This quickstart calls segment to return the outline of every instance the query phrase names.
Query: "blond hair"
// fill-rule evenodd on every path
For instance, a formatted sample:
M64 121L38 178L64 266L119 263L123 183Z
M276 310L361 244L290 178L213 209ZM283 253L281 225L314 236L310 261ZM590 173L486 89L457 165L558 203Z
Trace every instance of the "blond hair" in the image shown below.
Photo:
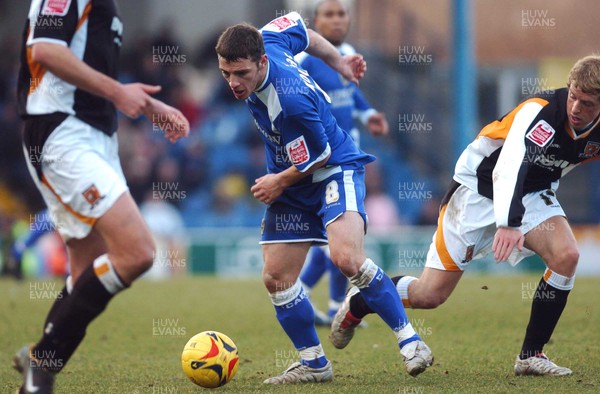
M600 55L591 55L579 59L574 65L569 73L568 77L567 86L570 87L572 86L578 88L583 92L587 94L591 94L600 97Z

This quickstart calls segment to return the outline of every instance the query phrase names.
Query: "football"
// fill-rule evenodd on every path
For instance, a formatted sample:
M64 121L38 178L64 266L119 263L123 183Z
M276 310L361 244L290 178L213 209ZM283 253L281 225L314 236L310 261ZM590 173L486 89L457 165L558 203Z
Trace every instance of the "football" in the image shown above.
M183 371L190 380L201 387L210 388L214 388L222 386L229 382L235 375L237 371L239 358L237 348L233 341L226 335L222 333L214 331L205 331L195 335L189 339L182 352L181 360Z

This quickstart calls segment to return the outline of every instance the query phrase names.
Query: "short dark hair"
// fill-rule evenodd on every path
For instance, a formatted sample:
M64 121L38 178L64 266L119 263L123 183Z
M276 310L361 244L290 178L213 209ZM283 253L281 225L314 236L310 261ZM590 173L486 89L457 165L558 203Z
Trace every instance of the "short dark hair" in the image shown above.
M217 54L228 62L233 62L248 58L252 61L258 62L261 56L265 54L264 45L261 33L253 26L247 23L243 23L229 27L221 34L215 47Z
M317 17L319 14L320 8L327 3L331 1L332 0L321 0L315 5L314 12L314 17ZM349 12L348 7L345 3L339 0L335 0L339 3L340 3L347 13Z

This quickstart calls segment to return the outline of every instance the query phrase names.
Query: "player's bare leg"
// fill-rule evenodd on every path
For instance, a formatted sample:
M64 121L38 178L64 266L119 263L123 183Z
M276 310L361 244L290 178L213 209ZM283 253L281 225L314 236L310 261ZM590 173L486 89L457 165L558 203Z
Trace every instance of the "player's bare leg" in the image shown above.
M72 240L68 242L69 257L72 275L64 289L60 292L48 315L41 340L29 349L21 349L14 358L15 367L23 373L25 382L21 392L51 392L53 376L63 368L85 335L86 329L90 322L102 312L112 297L118 292L131 284L133 280L152 265L154 245L151 235L140 214L130 194L126 192L118 198L111 208L100 218L88 236L80 240Z
M311 244L307 242L302 242L298 243L281 243L263 244L262 247L264 265L262 274L263 282L270 294L289 288L296 282Z
M332 261L350 280L353 285L359 290L367 305L380 316L394 332L409 375L416 376L422 372L433 363L433 357L430 350L427 346L415 332L407 317L394 285L388 276L371 260L366 257L364 251L364 228L365 224L362 216L358 212L347 211L327 226L327 230ZM335 347L342 348L347 344L353 335L354 329L360 322L352 316L344 302L334 319L330 338Z
M75 282L89 264L89 263L108 251L106 244L103 239L94 227L86 238L80 239L71 239L66 244L68 253L70 278L71 284Z
M415 309L432 309L437 307L445 302L451 294L457 285L463 273L462 271L445 271L429 267L425 267L423 272L419 278L414 280L410 281L407 287L408 297L401 296L402 301L405 306L409 306Z
M99 219L96 228L106 243L109 257L113 263L120 278L128 285L152 266L155 247L153 237L130 194L127 192L120 197L106 214Z
M306 242L298 243L283 243L263 244L263 256L264 260L263 279L265 286L269 292L276 311L277 319L299 353L301 360L293 364L281 374L265 380L264 383L271 384L306 383L326 382L333 380L333 370L331 364L326 358L315 329L313 308L298 279L311 243Z
M395 285L404 307L411 307L414 309L432 309L437 307L446 301L455 288L462 276L462 271L447 271L439 270L434 268L426 267L419 278L408 276L401 276L391 278ZM350 289L342 307L345 314L349 311L351 316L356 319L352 325L350 330L345 330L344 337L338 342L340 349L348 345L353 336L355 325L360 323L363 318L367 315L375 312L369 307L360 293L354 289ZM342 315L340 313L338 320Z
M548 219L530 231L525 236L525 246L539 255L546 264L547 268L535 292L530 317L520 355L516 358L515 371L516 375L552 375L557 376L568 375L573 372L568 368L557 366L544 355L543 348L550 338L566 305L568 295L574 284L574 278L579 256L576 240L566 219L560 215Z

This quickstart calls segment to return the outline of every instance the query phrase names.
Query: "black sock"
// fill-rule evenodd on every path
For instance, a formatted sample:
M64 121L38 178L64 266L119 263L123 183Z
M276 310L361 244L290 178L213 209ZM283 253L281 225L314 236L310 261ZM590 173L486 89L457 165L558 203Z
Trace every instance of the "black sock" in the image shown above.
M44 329L48 324L48 323L55 319L58 312L63 304L67 302L67 300L70 295L67 290L66 285L59 293L56 298L56 299L48 313L44 326Z
M358 319L362 319L368 314L375 313L367 304L364 299L360 291L350 298L349 309L352 315ZM390 278L395 286L403 276L398 276Z
M556 288L549 284L542 278L536 290L532 304L531 313L520 355L520 359L526 359L542 352L544 346L549 340L565 307L570 290L561 290Z
M91 263L77 281L71 293L63 298L56 300L48 315L42 338L32 350L32 356L40 361L40 365L54 372L59 372L65 365L85 335L86 329L90 322L103 311L113 295L104 286L95 274L93 265Z

